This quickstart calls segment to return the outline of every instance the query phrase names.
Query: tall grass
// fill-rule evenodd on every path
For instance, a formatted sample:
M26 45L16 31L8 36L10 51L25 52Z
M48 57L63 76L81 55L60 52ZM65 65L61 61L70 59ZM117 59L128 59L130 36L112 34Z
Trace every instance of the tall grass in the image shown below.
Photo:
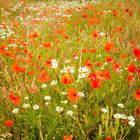
M9 9L9 12L2 9L0 31L0 91L0 126L0 138L6 139L23 140L79 140L105 140L109 139L116 140L135 140L140 139L139 121L140 113L139 101L140 99L139 93L140 83L140 50L139 46L140 40L140 30L139 26L140 22L140 5L134 1L118 1L98 2L75 2L51 1L46 3L41 1L28 3L24 5L18 3L14 8Z

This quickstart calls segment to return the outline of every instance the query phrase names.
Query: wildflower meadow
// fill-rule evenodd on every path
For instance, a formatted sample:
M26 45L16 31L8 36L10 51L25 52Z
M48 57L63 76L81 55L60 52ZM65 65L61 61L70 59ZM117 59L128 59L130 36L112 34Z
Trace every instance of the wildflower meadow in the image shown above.
M57 0L0 0L0 140L140 140L140 2L136 0Z

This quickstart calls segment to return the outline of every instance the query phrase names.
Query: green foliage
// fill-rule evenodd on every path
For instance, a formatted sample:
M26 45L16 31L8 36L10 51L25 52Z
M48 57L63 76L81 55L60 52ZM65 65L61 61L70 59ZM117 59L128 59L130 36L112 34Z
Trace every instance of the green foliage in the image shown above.
M103 140L107 137L111 137L114 140L130 139L135 140L140 138L139 120L140 114L135 108L139 106L139 100L133 97L140 86L140 75L138 71L140 68L139 61L139 57L133 53L133 48L138 48L140 41L139 36L140 30L139 26L140 20L139 4L134 1L103 1L97 2L89 1L85 3L80 1L45 1L31 0L26 4L18 3L8 11L2 10L1 16L0 35L0 110L0 139L29 140L62 140L67 136L71 136L76 140ZM131 64L134 64L134 69L127 67ZM114 60L106 60L109 56ZM10 120L8 124L4 121ZM12 120L13 124L9 124Z

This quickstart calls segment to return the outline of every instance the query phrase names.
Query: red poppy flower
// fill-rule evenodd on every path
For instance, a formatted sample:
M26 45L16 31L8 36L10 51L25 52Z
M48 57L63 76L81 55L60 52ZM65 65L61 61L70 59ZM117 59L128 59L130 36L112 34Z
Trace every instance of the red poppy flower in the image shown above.
M127 8L123 11L128 12L129 12L129 9Z
M88 50L84 48L82 49L82 53L84 53L88 52Z
M14 123L12 120L6 120L2 123L7 127L12 127Z
M0 46L0 51L4 51L6 47L7 48L8 47L4 44Z
M98 83L98 82L100 83L99 81L102 81L105 80L108 77L108 78L110 78L108 77L109 75L106 73L106 75L105 75L105 71L107 71L105 70L105 71L103 70L103 71L96 71L92 73L89 73L88 78L89 80L91 80L92 83L92 79L94 84L97 82ZM94 80L96 80L94 81ZM95 81L97 81L95 82Z
M101 63L97 61L96 63L95 61L95 65L98 66L102 66L102 64Z
M18 64L14 63L12 66L12 71L16 73L21 72L25 72L25 68L20 67Z
M46 48L51 48L51 42L43 42L42 45Z
M118 27L114 29L113 32L122 32L124 30L122 28Z
M73 82L73 78L70 76L63 76L61 82L62 84L66 84L67 85L72 83Z
M128 71L133 73L136 72L136 68L134 64L130 64L128 67Z
M101 88L102 84L102 82L96 79L92 79L94 80L91 80L91 86L93 89L100 88Z
M116 10L113 10L113 16L117 16L117 14Z
M126 59L124 58L128 58L128 56L124 54L120 55L120 57Z
M107 70L102 70L101 76L105 78L107 80L111 79L110 72Z
M64 135L63 140L72 140L73 136L65 136Z
M113 49L114 45L114 43L112 42L108 42L104 47L105 52L106 51L109 51Z
M134 99L138 101L140 101L140 87L139 90L138 88L134 94Z
M105 140L112 140L112 138L108 136L108 137L105 138Z
M132 83L134 80L134 76L131 74L130 73L127 77L127 81L130 83Z
M50 79L50 77L48 76L46 71L44 70L42 70L38 77L38 81L41 82L48 82Z
M95 73L89 73L88 75L88 79L91 80L92 80L97 78Z
M119 72L121 68L121 64L119 63L113 62L115 63L112 63L113 70L117 73Z
M140 49L138 48L134 48L133 51L134 55L139 59L140 59Z
M53 59L50 58L46 60L45 65L49 68L53 67L52 66L52 61L51 60Z
M140 106L137 106L134 110L135 117L140 117Z
M93 63L92 65L91 61L86 59L84 62L84 66L88 67L88 68L92 69Z
M95 53L98 51L94 48L88 50L90 51L88 52Z
M129 12L129 13L130 18L133 14L133 11L131 9Z
M140 69L138 69L138 74L140 77Z
M113 59L112 56L109 56L105 58L106 62L112 62Z
M11 100L14 105L19 105L21 102L21 97L19 95L15 95L12 91L9 95L9 99Z
M95 18L92 18L88 19L88 25L99 24L99 19Z
M87 14L82 14L82 18L86 18L87 16Z
M67 97L71 102L76 103L79 98L79 96L77 92L74 88L70 88L67 94Z
M130 43L130 46L135 47L137 46L137 41L136 40L132 40L128 43Z
M31 34L30 33L30 38L34 39L35 38L39 36L40 35L36 32L35 32Z
M35 72L29 71L28 70L28 75L33 75L34 73Z
M94 31L91 33L94 38L99 38L99 33L95 31Z

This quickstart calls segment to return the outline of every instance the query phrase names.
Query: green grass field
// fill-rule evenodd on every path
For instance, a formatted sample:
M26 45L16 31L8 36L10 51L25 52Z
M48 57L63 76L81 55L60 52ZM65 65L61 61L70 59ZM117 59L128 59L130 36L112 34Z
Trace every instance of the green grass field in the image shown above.
M8 6L5 1L0 0L1 11L0 18L0 140L140 140L140 27L140 5L138 1L131 0L99 1L39 1L10 2Z

